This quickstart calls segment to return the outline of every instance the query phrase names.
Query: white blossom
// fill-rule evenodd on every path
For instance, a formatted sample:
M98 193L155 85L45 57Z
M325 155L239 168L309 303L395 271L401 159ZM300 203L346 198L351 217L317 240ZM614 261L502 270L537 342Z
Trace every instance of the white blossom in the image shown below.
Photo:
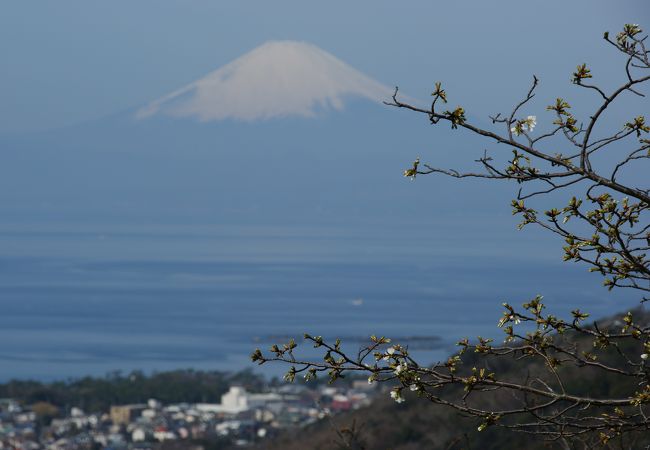
M395 400L397 403L401 403L405 401L403 397L401 396L401 392L398 390L391 390L390 394L391 398Z
M383 358L383 360L388 360L395 352L395 348L391 346L386 349L386 354Z
M525 119L516 121L514 126L511 127L510 130L514 135L518 136L522 133L527 131L532 132L536 125L536 116L530 115Z
M525 121L525 122L529 131L532 132L536 125L536 116L528 115Z
M411 384L409 388L412 391L416 391L418 390L418 386L415 384Z
M641 354L641 359L646 360L647 360L650 356L648 353L643 353L645 354Z
M399 375L400 373L404 371L408 368L406 364L404 363L399 363L394 370L395 375Z

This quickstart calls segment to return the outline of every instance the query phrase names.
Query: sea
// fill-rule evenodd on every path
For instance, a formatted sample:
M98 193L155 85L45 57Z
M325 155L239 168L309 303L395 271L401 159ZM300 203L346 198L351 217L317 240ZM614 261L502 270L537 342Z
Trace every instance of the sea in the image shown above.
M562 262L561 244L540 233L519 234L512 223L509 228L463 224L450 218L432 223L293 225L181 224L130 224L33 222L0 225L0 382L12 379L57 380L136 370L150 372L183 369L236 371L250 369L267 376L278 376L288 368L283 364L252 365L249 356L253 350L295 338L299 344L297 358L314 359L323 355L301 341L304 332L330 339L341 338L349 351L368 344L371 333L405 344L422 364L447 358L460 338L482 336L501 338L497 324L504 300L516 306L539 294L544 295L550 312L565 318L574 307L584 309L597 318L639 305L634 295L607 292L597 275L588 273L585 266Z

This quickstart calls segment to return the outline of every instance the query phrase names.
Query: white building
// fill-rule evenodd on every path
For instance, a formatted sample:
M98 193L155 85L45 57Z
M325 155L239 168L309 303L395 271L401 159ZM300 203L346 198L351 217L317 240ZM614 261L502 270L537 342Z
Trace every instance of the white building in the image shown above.
M221 404L205 404L207 403L197 404L195 407L198 411L203 412L235 414L253 409L263 408L272 403L280 402L283 397L276 393L256 394L248 393L242 386L231 386L228 392L222 395Z
M133 442L142 442L146 440L147 436L146 431L142 428L135 428L131 434L131 438Z

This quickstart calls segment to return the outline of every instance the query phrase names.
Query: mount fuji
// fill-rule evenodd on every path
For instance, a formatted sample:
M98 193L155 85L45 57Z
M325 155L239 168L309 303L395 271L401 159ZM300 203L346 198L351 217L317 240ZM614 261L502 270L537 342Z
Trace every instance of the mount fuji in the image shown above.
M436 177L436 187L445 186L448 197L432 196L430 190L405 181L401 173L418 156L426 156L428 143L435 142L435 156L450 162L460 153L445 128L432 130L426 119L381 104L393 94L391 89L311 44L289 41L268 42L215 71L145 105L97 121L48 132L0 138L4 162L0 167L0 206L9 220L50 220L54 215L62 220L202 221L239 223L291 221L319 224L329 221L381 221L392 218L437 214L426 206L453 201L454 184Z
M344 63L332 55L311 44L292 41L273 41L262 45L223 67L194 82L150 103L137 111L136 117L141 119L157 115L166 115L174 117L193 117L201 121L215 121L229 118L249 121L290 116L314 117L319 109L344 109L344 99L355 97L364 98L377 103L390 97L392 90Z

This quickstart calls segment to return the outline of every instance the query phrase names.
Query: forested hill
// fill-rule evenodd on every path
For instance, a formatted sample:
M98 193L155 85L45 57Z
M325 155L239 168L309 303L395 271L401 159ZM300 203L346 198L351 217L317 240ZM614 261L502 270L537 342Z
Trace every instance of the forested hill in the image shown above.
M231 384L236 383L244 386L251 391L259 391L265 380L249 371L245 371L233 374L224 372L185 370L169 371L147 375L139 371L128 373L115 372L104 377L90 377L45 383L37 381L24 381L14 380L0 384L0 398L12 398L27 404L46 402L61 408L79 407L88 412L96 412L107 411L111 405L138 403L145 403L150 397L166 403L193 402L219 402L222 394L226 392Z

